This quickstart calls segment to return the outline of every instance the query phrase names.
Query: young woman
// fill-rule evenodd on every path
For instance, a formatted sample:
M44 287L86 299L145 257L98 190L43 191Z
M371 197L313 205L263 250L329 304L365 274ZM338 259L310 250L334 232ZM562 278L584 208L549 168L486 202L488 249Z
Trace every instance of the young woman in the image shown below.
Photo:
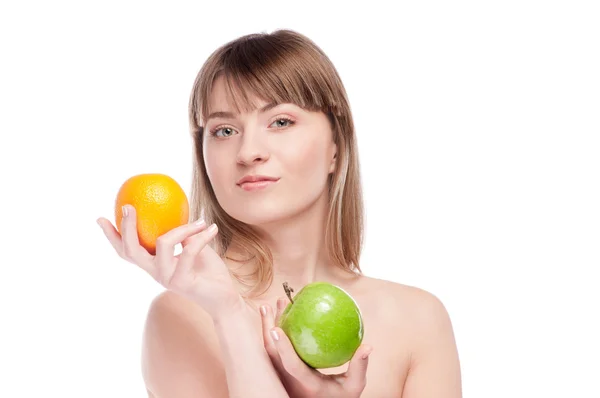
M300 33L282 29L270 34L254 34L241 37L217 49L202 66L192 89L189 114L195 149L194 175L192 191L192 218L197 220L160 236L155 257L140 247L136 231L136 212L132 206L125 206L121 236L107 218L98 220L117 254L145 270L167 289L150 304L143 341L143 374L150 398L211 397L277 398L284 397L347 397L461 398L460 367L451 322L443 304L434 295L421 289L364 276L359 262L363 232L363 212L358 158L353 121L345 89L332 63L319 47ZM365 327L363 343L348 363L337 368L315 370L302 363L284 332L276 326L276 319L287 302L281 283L286 282L297 291L312 281L326 281L344 288L356 301L361 309ZM181 242L183 251L174 257L175 246ZM389 248L389 259L394 259L394 248Z

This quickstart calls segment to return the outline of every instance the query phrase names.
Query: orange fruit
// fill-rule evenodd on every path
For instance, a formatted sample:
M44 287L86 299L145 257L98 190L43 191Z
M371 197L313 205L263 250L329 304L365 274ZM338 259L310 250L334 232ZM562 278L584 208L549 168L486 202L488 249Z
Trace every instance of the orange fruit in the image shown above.
M121 234L122 207L127 204L135 207L136 213L137 230L140 243L150 254L156 254L156 241L158 237L179 226L189 222L189 203L185 192L175 180L167 175L153 173L155 174L141 174L130 177L123 183L118 192L115 203L115 214L116 226Z

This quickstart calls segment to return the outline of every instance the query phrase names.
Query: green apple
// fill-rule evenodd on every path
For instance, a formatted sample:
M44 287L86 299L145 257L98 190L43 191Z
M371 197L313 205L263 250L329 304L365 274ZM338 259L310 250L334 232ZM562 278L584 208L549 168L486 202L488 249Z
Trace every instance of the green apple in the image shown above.
M298 356L309 366L316 369L340 366L350 360L362 341L364 332L362 316L359 307L353 298L341 288L326 282L314 282L305 286L292 298L291 294L292 290L285 281L283 287L290 301L279 320L279 326L289 338Z

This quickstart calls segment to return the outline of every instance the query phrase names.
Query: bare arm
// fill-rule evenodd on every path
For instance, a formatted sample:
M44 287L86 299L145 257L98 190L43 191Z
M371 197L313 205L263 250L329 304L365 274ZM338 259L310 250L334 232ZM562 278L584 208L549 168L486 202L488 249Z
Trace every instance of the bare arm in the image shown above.
M260 327L253 326L253 319L249 309L244 304L239 312L231 314L226 314L214 321L215 329L219 339L230 398L250 398L257 397L289 398L287 393L264 347L263 339Z
M410 369L404 387L403 398L462 398L462 393L460 365L453 330L449 316L443 304L434 296L421 290L417 310L415 334L415 347L411 361Z
M260 329L253 328L250 315L242 312L222 319L214 324L212 318L193 303L172 293L164 293L154 300L150 308L144 333L143 354L143 374L150 397L159 398L214 398L261 397L289 398L286 393L264 349Z

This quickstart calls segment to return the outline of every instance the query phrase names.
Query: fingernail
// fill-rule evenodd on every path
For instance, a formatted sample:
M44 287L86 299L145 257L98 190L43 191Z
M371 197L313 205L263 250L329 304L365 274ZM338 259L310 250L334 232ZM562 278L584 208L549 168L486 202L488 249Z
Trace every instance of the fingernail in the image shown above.
M260 310L262 315L265 316L266 316L266 308L263 304L263 306L261 306Z
M280 340L279 339L279 336L276 330L274 330L274 329L270 331L272 338L276 341Z
M128 210L127 205L123 205L125 206L122 206L122 209L123 217L127 217L128 215Z
M363 360L368 358L368 357L372 351L372 348L370 349L366 352L363 354L362 358Z
M204 225L205 224L205 220L202 218L198 219L195 223L195 225L200 226Z
M213 232L217 229L216 223L215 225L214 223L208 228L208 232L212 233Z

